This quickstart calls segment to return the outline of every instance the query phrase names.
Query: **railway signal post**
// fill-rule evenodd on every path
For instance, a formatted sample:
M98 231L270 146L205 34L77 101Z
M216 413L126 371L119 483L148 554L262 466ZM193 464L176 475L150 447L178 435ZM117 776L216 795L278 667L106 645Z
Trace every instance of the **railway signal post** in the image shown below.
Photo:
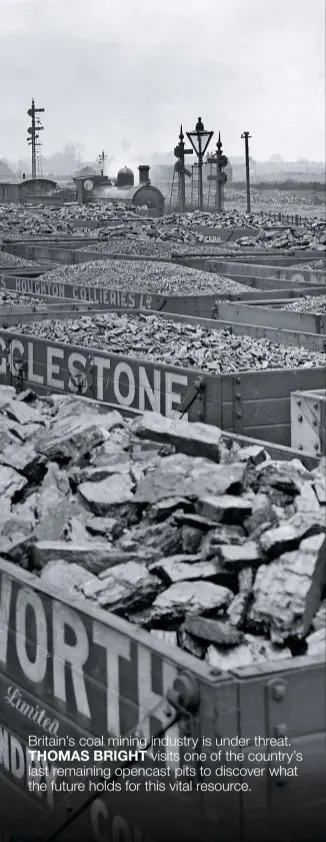
M41 144L37 142L39 138L39 131L43 131L44 129L36 115L46 110L43 108L36 108L35 105L34 99L32 99L32 104L31 108L27 112L31 119L31 124L27 129L29 137L27 139L28 144L31 146L32 152L32 178L35 179L37 175L36 160L36 150Z
M241 138L245 140L245 150L246 172L246 179L247 201L247 213L251 213L251 208L250 185L250 170L249 147L249 140L251 137L248 131L242 132Z
M189 178L191 174L185 167L185 156L193 153L193 149L185 149L183 129L181 123L179 138L179 143L174 150L174 154L178 160L175 168L178 174L179 186L179 206L181 215L185 212L186 204L186 199L185 180L186 174Z
M222 143L219 131L218 141L216 145L217 149L213 156L209 157L207 161L211 166L211 172L208 176L208 181L215 182L216 187L215 194L215 208L217 212L221 212L224 209L223 204L223 189L228 177L225 172L222 172L228 163L228 159L224 154L222 150ZM215 166L215 172L212 172L214 164Z

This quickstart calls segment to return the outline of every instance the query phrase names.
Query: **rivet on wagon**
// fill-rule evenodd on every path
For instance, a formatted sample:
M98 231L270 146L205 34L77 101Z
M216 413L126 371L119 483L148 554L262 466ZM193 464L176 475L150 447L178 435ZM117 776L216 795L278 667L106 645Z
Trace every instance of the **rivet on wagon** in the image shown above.
M286 690L285 685L280 682L278 682L273 685L272 691L272 695L275 701L281 701L285 696Z
M241 419L242 415L242 414L241 412L237 412L236 414L236 418L239 419Z
M298 416L298 421L301 423L303 420L303 416L301 415Z
M276 726L275 727L274 731L275 733L275 737L280 738L284 738L287 736L288 730L286 724L280 724Z
M298 407L302 406L301 405L301 400L298 400L297 403Z
M240 394L242 393L237 393L235 397L236 397L236 400L241 400L242 395Z

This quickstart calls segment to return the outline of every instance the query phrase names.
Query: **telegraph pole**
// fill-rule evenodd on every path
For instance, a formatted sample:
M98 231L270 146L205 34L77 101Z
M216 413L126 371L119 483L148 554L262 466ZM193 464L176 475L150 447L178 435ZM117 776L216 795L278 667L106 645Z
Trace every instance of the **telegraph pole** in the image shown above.
M43 108L36 108L35 105L34 99L32 99L32 104L31 108L27 112L31 119L31 126L29 126L27 130L29 135L27 139L28 144L32 147L32 178L35 179L37 174L36 171L36 148L42 145L36 141L40 140L38 132L44 130L44 128L41 124L40 120L38 119L36 127L36 115L46 110Z
M250 173L249 150L249 140L251 137L248 131L242 132L241 138L245 140L245 150L246 172L246 178L247 200L247 213L251 212L250 186Z

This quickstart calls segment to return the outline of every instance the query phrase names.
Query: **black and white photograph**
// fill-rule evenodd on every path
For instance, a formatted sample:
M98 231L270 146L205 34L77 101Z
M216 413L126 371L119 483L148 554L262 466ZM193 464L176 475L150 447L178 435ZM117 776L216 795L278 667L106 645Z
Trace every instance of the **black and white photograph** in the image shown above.
M324 842L326 829L326 263L325 0L4 0L0 4L0 842Z

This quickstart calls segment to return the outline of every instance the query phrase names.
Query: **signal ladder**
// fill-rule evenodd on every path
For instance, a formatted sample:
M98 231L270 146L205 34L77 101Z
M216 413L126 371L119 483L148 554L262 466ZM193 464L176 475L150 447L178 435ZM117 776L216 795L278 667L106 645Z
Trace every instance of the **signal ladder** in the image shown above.
M180 165L178 161L174 166L173 175L169 206L169 212L171 213L172 210L178 210L180 201L180 182L179 171Z
M182 165L181 161L177 161L174 167L172 184L170 198L169 209L169 213L173 209L177 211L180 209L181 187L180 183L182 170ZM191 172L184 167L184 177L191 177Z
M213 205L215 210L216 196L215 197L216 190L216 185L215 187L215 191L213 191L212 186L214 182L212 177L217 175L217 160L215 165L212 161L210 164L208 184L208 208L210 209L211 205Z
M198 166L197 162L192 165L191 172L191 209L193 210L199 208L199 187Z

